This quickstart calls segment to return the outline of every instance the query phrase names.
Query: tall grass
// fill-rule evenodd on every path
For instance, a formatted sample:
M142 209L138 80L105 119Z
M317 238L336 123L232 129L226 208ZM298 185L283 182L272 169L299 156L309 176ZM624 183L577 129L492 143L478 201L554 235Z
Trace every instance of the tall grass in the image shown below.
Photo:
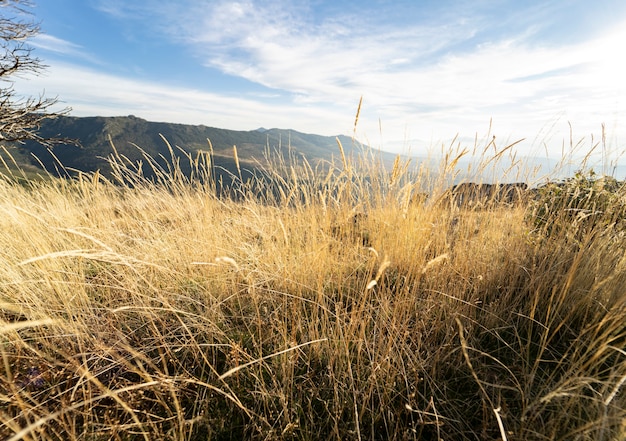
M375 158L348 158L339 144L341 161L316 168L307 163L278 158L251 182L234 181L236 198L219 198L210 153L184 157L193 173L184 175L173 149L169 168L146 156L143 167L151 167L151 179L144 178L143 169L117 154L111 157L113 175L106 178L97 173L19 184L9 177L0 181L0 437L7 440L204 439L398 439L617 440L626 436L626 266L624 234L608 222L599 223L572 242L564 231L546 227L567 219L561 210L542 211L542 228L532 222L532 203L465 208L446 203L443 196L461 152L450 153L436 175L399 160L389 172ZM426 187L433 193L425 202L420 194Z

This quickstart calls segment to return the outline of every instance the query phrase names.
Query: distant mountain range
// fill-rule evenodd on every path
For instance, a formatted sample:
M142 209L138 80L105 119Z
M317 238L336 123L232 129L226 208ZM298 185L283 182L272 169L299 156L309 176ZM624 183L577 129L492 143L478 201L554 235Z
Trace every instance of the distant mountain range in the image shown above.
M43 172L42 167L51 173L61 175L75 171L92 172L98 170L105 176L112 170L107 159L113 152L112 143L119 154L134 162L145 161L144 153L157 160L162 164L171 157L165 138L177 154L184 156L178 147L194 156L200 151L210 151L209 141L213 151L213 163L219 176L226 176L237 171L233 150L235 145L243 174L248 176L266 164L265 157L267 151L287 158L289 154L299 159L304 158L314 167L319 163L334 161L339 167L340 155L337 139L341 142L346 154L357 159L364 153L371 153L390 170L397 155L372 149L357 142L347 136L324 136L302 133L294 130L257 128L249 131L237 131L198 125L190 125L161 122L151 122L131 115L120 117L78 117L64 116L45 121L39 131L40 136L77 139L81 145L57 145L51 151L33 141L7 147L10 157L0 148L0 159L11 168L15 168L13 162L31 176ZM450 185L463 181L506 182L524 181L532 184L539 177L547 175L557 178L572 174L576 167L553 174L557 161L545 158L529 157L518 160L516 165L504 158L485 167L475 164L476 158L464 157L458 161L455 174L451 174ZM412 168L424 167L435 173L440 167L441 158L411 157ZM612 170L612 174L623 179L626 175L626 167L621 166ZM5 168L0 163L0 173ZM143 170L149 174L148 167Z
M110 166L106 158L113 153L112 142L118 153L133 161L144 160L142 151L154 158L170 158L171 154L164 139L182 156L177 147L195 156L198 151L209 151L209 141L212 147L215 166L231 171L236 170L233 151L233 146L237 147L237 153L242 169L254 169L265 162L265 151L286 155L291 154L297 158L304 157L313 167L320 161L330 161L341 156L336 139L341 142L346 154L354 154L370 147L358 145L348 136L324 136L302 133L292 130L261 128L249 131L238 131L215 128L202 125L190 125L148 121L131 115L122 117L78 117L64 116L44 122L38 133L44 137L59 137L79 140L81 145L56 145L51 152L37 143L29 142L11 148L11 154L20 167L32 172L43 167L54 174L56 170L62 170L59 165L68 170L79 170L85 172L100 170L105 175L110 172ZM393 163L396 156L390 153L375 152L388 165Z

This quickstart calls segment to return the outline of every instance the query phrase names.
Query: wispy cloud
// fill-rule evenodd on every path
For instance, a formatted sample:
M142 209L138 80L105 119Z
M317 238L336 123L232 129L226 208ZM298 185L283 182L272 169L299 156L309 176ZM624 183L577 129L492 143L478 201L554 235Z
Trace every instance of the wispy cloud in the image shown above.
M190 47L206 66L271 88L284 90L308 101L335 101L338 96L347 95L354 101L354 89L370 86L370 80L385 72L394 71L399 65L407 68L432 61L435 55L472 37L476 32L475 26L462 17L458 23L453 22L402 29L381 28L381 24L365 16L346 14L315 19L311 11L290 1L268 2L244 1L239 2L225 1L201 2L165 2L149 10L133 10L134 18L150 16L150 21L173 38ZM117 15L131 15L131 10L120 10L120 6L115 9Z
M376 94L377 89L384 93L384 82L390 73L404 70L409 71L432 60L434 55L455 44L470 38L475 31L471 26L427 26L403 29L383 29L364 17L344 16L326 18L316 21L274 4L240 3L223 2L205 13L200 21L192 22L177 37L193 46L206 65L231 75L242 77L270 88L285 90L308 102L329 102L339 100L354 100L359 93Z
M81 45L47 34L43 33L35 36L29 42L34 48L48 51L58 56L63 56L83 60L95 64L101 64L97 57L89 53Z
M293 128L306 131L307 126L317 133L328 132L324 124L329 118L335 120L336 127L342 119L346 120L344 126L333 134L345 133L350 123L350 117L340 112L329 112L325 109L310 109L287 103L270 104L251 98L234 97L190 88L175 87L167 84L146 82L103 73L72 64L59 63L50 66L45 75L30 78L20 83L18 92L27 95L37 95L44 91L47 96L59 96L62 100L59 104L59 108L71 103L73 109L72 114L78 116L90 116L94 115L111 116L133 114L150 120L209 125L222 128L241 130L251 130L260 126L270 127ZM68 88L68 78L71 78L72 87ZM316 126L315 120L321 121Z
M92 3L96 9L117 19L134 19L139 17L138 14L147 14L151 5L146 5L141 2L130 2L126 0L108 0L104 1L100 0L94 0Z
M81 52L83 48L79 45L47 34L39 34L31 39L30 42L34 47L57 53L66 54L77 54Z
M364 93L373 101L395 100L404 94L406 99L411 99L410 92L428 91L431 101L447 103L453 96L456 102L492 99L499 95L505 101L542 88L541 84L519 88L503 84L515 78L526 77L528 82L546 79L545 72L556 72L597 60L596 47L616 37L589 44L551 46L531 42L532 34L527 27L517 33L495 41L472 39L480 32L481 16L456 15L456 22L438 22L394 29L388 23L361 16L350 15L316 18L306 14L310 11L289 1L267 2L246 0L236 2L226 1L166 3L151 9L162 29L185 44L190 45L206 66L268 87L288 91L306 101L354 100L355 94ZM545 20L546 8L534 12ZM569 70L568 74L573 82L579 72ZM456 50L464 43L463 50Z

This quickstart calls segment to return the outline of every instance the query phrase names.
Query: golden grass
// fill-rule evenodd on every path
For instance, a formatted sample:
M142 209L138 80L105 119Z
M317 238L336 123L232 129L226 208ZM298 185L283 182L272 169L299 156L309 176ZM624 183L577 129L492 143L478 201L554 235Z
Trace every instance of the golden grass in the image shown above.
M264 176L277 186L259 197L252 184L240 184L237 201L216 198L210 176L210 157L191 158L198 180L190 180L173 170L162 170L152 182L120 157L112 158L116 175L108 180L98 174L18 185L8 178L0 181L0 438L12 440L199 439L499 439L516 440L623 439L626 433L626 263L623 234L592 231L575 247L563 237L544 237L531 231L526 205L468 210L430 201L416 203L413 197L423 186L438 187L423 173L410 180L409 167L398 160L390 174L375 165L352 164L342 151L340 167L315 171L307 164L276 163Z

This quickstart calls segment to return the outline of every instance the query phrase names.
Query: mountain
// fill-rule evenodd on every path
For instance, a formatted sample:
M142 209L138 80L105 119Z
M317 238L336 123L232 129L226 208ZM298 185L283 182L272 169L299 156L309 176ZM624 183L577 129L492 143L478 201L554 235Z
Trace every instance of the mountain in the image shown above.
M249 176L267 164L265 156L267 151L284 156L292 155L299 159L303 156L314 168L318 162L340 160L340 152L337 143L338 138L347 154L357 158L364 153L371 153L389 169L396 158L395 154L378 151L354 142L350 137L340 135L336 137L302 133L292 130L258 128L250 131L237 131L198 125L190 125L148 121L131 115L122 117L76 117L64 116L45 121L39 131L40 136L78 139L82 146L58 145L51 152L37 143L29 142L20 145L6 146L11 157L0 149L0 160L13 169L13 161L30 176L42 174L42 166L53 174L65 174L64 170L99 171L106 176L112 171L107 159L113 152L112 142L118 153L135 163L142 160L145 165L144 153L164 164L172 158L164 137L179 157L184 155L177 147L194 156L200 151L210 151L209 140L213 151L213 163L217 179L238 174L232 146L236 146L243 177ZM556 161L538 157L519 158L518 164L514 165L506 158L481 166L481 158L463 157L457 162L456 173L452 173L450 185L464 181L503 182L523 181L532 183L542 176L549 175L553 178L562 178L567 171L554 172ZM411 167L424 167L435 173L440 167L441 158L413 156L411 160ZM626 171L620 169L612 172L626 176ZM144 167L144 174L150 176L150 167ZM0 162L0 173L4 167Z
M61 163L64 168L87 172L99 170L105 175L112 171L106 158L113 153L112 142L118 152L132 161L144 160L142 150L153 158L172 158L164 137L178 155L183 156L176 146L193 155L200 151L209 151L209 140L214 154L214 164L231 172L236 170L232 146L237 146L237 153L242 169L254 169L265 162L265 151L269 150L286 156L291 153L297 157L303 156L313 166L320 161L329 161L340 156L337 139L341 142L347 154L353 154L369 147L356 144L350 137L340 135L336 137L301 133L293 130L267 129L261 128L249 131L238 131L215 128L202 125L190 125L159 122L151 122L131 115L123 117L78 117L64 116L44 122L38 133L44 137L62 137L80 140L81 146L65 145L54 146L52 153L37 143L29 142L13 148L12 154L20 166L32 170L42 165L49 171L54 173ZM393 154L376 152L388 166L396 158Z

